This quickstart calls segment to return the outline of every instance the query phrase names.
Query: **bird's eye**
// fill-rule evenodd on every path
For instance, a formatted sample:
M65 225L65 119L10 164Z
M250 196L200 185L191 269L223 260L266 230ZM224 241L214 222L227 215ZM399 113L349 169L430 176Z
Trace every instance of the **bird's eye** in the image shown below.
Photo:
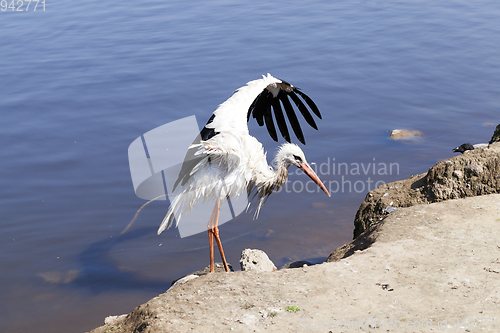
M300 156L294 155L293 156L298 163L302 163L302 160Z

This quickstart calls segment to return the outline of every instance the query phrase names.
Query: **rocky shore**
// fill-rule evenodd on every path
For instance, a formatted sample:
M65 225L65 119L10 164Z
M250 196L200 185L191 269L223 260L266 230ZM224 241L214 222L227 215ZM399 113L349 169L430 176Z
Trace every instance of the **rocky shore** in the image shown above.
M495 193L500 193L500 143L493 143L487 149L483 148L466 151L461 155L438 163L430 168L427 173L413 176L408 179L398 181L380 186L367 194L356 215L354 223L354 238L357 237L371 225L375 224L389 214L399 208L412 206L418 204L425 204L444 201L445 200L462 198Z
M254 270L236 272L207 274L187 279L125 315L107 318L104 325L93 330L92 333L117 332L295 332L397 331L422 332L444 329L463 331L475 329L496 332L500 329L500 195L500 143L493 143L487 148L476 149L437 164L426 173L382 186L369 193L356 214L354 240L334 251L326 262L318 265L261 272Z

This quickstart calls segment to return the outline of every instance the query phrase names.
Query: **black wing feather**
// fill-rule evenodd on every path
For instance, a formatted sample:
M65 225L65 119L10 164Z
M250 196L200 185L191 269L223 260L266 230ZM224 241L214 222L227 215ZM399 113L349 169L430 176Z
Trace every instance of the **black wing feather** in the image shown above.
M279 140L278 139L275 127L273 122L271 109L272 99L272 95L271 98L270 103L265 104L266 109L264 115L265 123L268 131L273 140L277 142Z
M286 113L291 126L297 138L301 143L305 144L305 140L298 120L293 109L293 107L288 98L288 94L284 94L280 96L278 94L278 96L283 104Z
M213 128L207 128L206 125L210 124L213 120L215 118L215 114L212 114L212 115L205 126L203 128L200 133L201 139L206 141L218 134Z
M257 97L252 104L250 108L247 117L248 119L251 112L253 116L256 120L260 127L264 125L264 116L266 112L266 104L270 102L270 98L272 98L272 94L266 89L264 89Z
M296 87L295 92L301 96L311 109L318 118L322 119L322 117L318 108L311 98L309 97L298 88L297 89Z
M291 127L297 138L301 143L305 144L305 139L293 106L289 98L290 97L308 124L315 129L317 129L316 123L311 113L312 112L321 119L321 115L317 106L308 96L297 88L284 81L278 82L279 92L275 98L267 87L254 99L248 110L247 117L247 122L251 115L256 119L259 126L263 126L265 122L268 131L273 140L278 141L276 129L273 120L273 114L279 130L284 139L290 143L290 137L283 111L284 109Z
M316 124L311 114L307 108L304 104L293 91L289 93L290 97L297 106L304 118L310 126L317 130L318 129Z
M283 138L288 142L290 142L290 137L286 123L281 106L280 99L279 95L278 94L278 98L273 98L272 101L272 107L273 107L277 125ZM280 90L279 94L282 94L286 96L286 93Z

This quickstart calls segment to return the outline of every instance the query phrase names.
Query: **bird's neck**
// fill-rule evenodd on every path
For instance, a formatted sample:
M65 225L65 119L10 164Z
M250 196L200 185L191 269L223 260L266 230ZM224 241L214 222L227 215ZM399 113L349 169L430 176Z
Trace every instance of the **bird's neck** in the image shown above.
M261 186L259 186L259 191L262 192L264 196L268 196L274 192L279 190L283 185L286 181L288 176L288 167L280 163L275 170L270 168L269 173L265 175L263 181L261 182Z
M288 176L288 166L282 164L278 164L277 168L273 169L269 168L267 172L261 175L261 178L256 180L254 184L255 187L252 186L249 190L252 191L251 188L254 188L256 191L254 198L258 199L257 200L256 205L257 207L255 215L257 217L259 213L260 209L267 198L272 194L280 189L286 181Z

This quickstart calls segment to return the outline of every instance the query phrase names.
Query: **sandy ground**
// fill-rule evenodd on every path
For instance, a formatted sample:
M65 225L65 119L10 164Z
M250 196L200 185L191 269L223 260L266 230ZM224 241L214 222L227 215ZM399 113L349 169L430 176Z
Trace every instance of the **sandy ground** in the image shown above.
M216 273L199 277L173 288L135 309L132 313L93 330L92 333L117 332L306 332L390 332L395 331L418 332L446 331L459 332L478 330L500 332L500 194L481 196L402 208L366 231L374 241L368 248L338 261L312 266L264 273L246 272Z

